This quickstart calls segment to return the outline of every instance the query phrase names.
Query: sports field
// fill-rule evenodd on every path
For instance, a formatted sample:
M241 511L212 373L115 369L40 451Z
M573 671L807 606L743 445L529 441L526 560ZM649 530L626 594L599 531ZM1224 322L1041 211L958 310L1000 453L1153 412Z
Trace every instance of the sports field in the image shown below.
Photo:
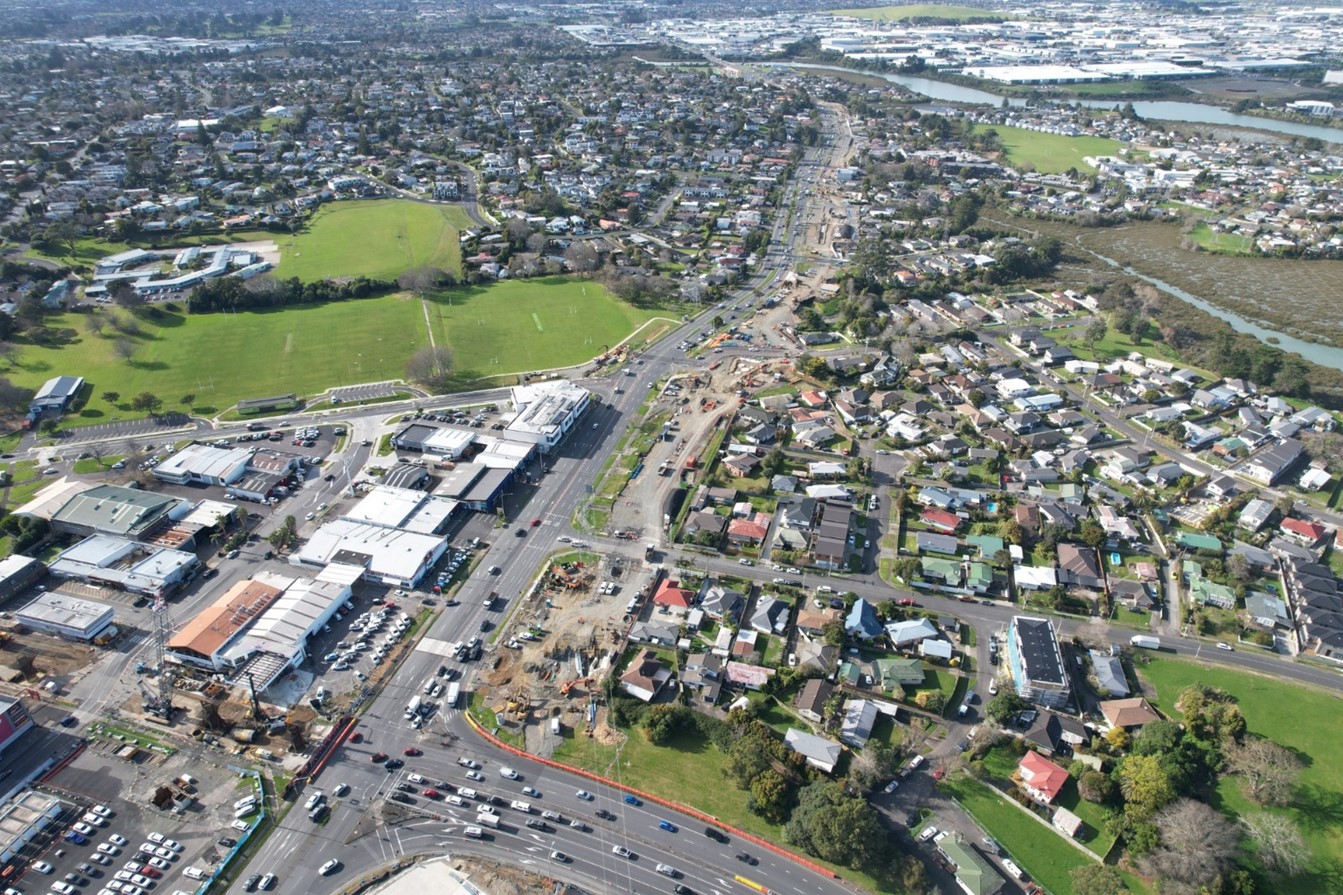
M383 279L395 279L399 274L416 267L431 266L453 271L460 270L459 227L470 223L459 206L441 206L402 200L372 200L330 203L319 209L302 232L293 236L277 235L274 239L281 252L281 262L274 275L281 278L296 277L305 282L324 278L361 275Z
M1114 155L1123 145L1118 141L1106 138L1089 136L1070 137L1034 131L1029 129L999 125L977 125L973 131L980 132L991 129L997 133L1005 151L1005 162L1016 168L1028 166L1040 173L1063 173L1072 168L1085 172L1092 169L1082 159L1087 156Z
M1343 782L1337 772L1343 758L1343 743L1338 734L1339 700L1337 694L1297 685L1276 678L1166 657L1151 657L1137 672L1157 689L1153 703L1178 720L1180 715L1173 705L1182 690L1194 682L1220 688L1234 695L1243 713L1248 729L1294 751L1304 764L1291 805L1281 809L1260 809L1247 800L1235 778L1221 778L1212 805L1236 817L1262 810L1285 813L1295 820L1314 855L1309 870L1300 877L1274 881L1274 895L1307 895L1338 890L1339 873L1343 863Z
M140 416L127 406L134 395L147 390L162 398L164 410L188 410L207 415L222 411L242 399L294 392L301 396L319 393L330 387L402 378L408 357L428 342L424 303L414 297L392 296L270 311L190 315L156 306L138 312L140 334L130 338L137 347L128 364L114 350L119 334L109 324L99 336L86 330L86 314L70 313L50 319L51 328L72 332L72 341L57 348L21 344L18 360L6 373L15 383L35 389L54 374L82 375L92 385L92 396L80 413L65 420L70 425L90 424ZM456 290L427 302L436 344L452 346L464 385L473 378L581 363L601 353L649 319L663 314L679 320L680 309L642 309L620 302L595 283L549 278ZM118 407L102 398L106 391L119 392ZM184 395L194 395L191 405L180 402ZM125 311L113 310L104 313L124 317Z
M980 8L948 5L926 4L832 10L828 12L833 15L860 18L878 21L899 21L917 18L925 19L966 20L986 18L1012 18L1009 16Z
M508 281L484 287L453 290L433 298L431 309L436 342L452 346L457 369L466 377L480 377L581 364L619 342L641 324L659 315L679 320L681 310L640 308L613 299L603 287L591 282L558 277Z
M48 247L47 251L32 250L29 255L87 268L103 257L135 247L148 249L257 241L276 243L282 257L274 275L283 278L296 277L305 282L334 277L363 276L389 280L414 267L433 266L452 271L460 271L459 229L471 223L459 205L442 206L404 200L391 199L328 203L317 211L298 235L257 230L167 238L154 242L142 238L130 244L90 238L78 240L72 253L65 247Z

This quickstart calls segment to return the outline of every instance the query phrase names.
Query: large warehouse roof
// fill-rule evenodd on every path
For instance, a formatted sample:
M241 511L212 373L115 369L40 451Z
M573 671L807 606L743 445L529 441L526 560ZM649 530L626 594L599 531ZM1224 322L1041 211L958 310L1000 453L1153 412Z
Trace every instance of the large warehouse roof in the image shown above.
M236 583L220 597L200 612L168 641L168 649L198 656L204 659L210 658L236 635L260 616L282 593L284 587L255 580L244 580Z
M248 634L248 640L267 640L273 652L291 649L329 617L333 604L347 600L350 591L348 586L335 583L312 580L299 580L290 586L263 615Z
M184 479L191 476L222 480L234 475L250 461L252 450L245 448L221 448L203 444L190 444L157 466L154 471L155 476L170 479Z
M291 557L291 561L307 565L325 565L333 561L362 566L371 574L388 579L404 581L415 581L431 561L441 554L446 545L444 538L384 528L368 524L344 520L335 520L324 525Z
M362 522L386 528L397 528L412 532L431 534L442 529L457 506L455 501L429 495L419 491L382 485L377 485L342 517L353 522Z
M166 515L176 512L183 515L189 508L189 504L180 498L116 485L105 484L96 486L72 497L53 515L52 521L86 529L136 538L156 524Z

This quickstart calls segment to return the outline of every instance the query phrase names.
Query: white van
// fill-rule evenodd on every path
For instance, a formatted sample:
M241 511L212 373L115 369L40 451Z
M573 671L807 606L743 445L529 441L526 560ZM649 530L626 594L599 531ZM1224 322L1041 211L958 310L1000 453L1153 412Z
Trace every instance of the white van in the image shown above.
M235 811L257 803L257 797L254 795L249 795L234 802L233 806Z
M529 803L522 801L515 800L511 802L511 808L516 811L531 814L532 808Z

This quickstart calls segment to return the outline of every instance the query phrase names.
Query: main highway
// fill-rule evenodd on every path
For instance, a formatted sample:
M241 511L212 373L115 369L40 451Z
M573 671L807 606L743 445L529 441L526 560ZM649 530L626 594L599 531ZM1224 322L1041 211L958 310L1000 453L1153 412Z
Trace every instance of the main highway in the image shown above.
M415 853L480 853L603 893L671 892L678 883L699 894L744 891L737 874L774 891L796 893L852 892L847 885L758 846L739 841L719 842L706 835L704 824L679 811L623 802L623 790L507 753L473 731L458 708L439 710L422 732L413 731L402 716L409 700L442 665L458 670L464 695L473 690L478 663L457 663L450 647L478 633L482 620L500 621L565 534L582 538L569 525L598 472L650 390L671 370L704 362L688 360L676 344L697 334L715 313L739 308L759 294L783 271L798 239L783 227L789 210L796 214L806 194L796 181L787 192L773 238L786 250L770 254L758 273L728 301L708 309L640 354L620 394L593 386L603 398L584 415L548 463L548 469L527 504L507 526L494 530L473 574L455 595L460 604L442 610L419 640L418 646L383 684L358 722L364 742L344 744L313 786L329 794L339 782L351 788L346 796L331 798L333 810L325 824L313 824L302 810L289 811L248 865L249 872L277 874L281 893L335 889L372 869ZM414 806L386 801L389 790L414 773L430 781L477 788L478 793L532 802L534 819L543 810L559 811L565 820L547 833L525 826L526 816L500 804L501 824L480 841L465 837L462 830L475 820L474 804L464 808L419 794L426 784L413 784ZM810 185L833 140L834 114L825 113L822 144L807 151L803 164ZM370 758L380 751L397 758L411 745L424 751L391 772ZM694 786L724 786L721 780L688 780L681 801L694 801ZM415 402L422 407L468 403L470 395ZM469 780L459 758L481 763L482 782ZM317 869L332 858L342 867L323 882ZM677 869L677 880L656 871L658 862ZM504 766L517 769L518 781L499 776ZM362 416L355 418L356 439L367 431ZM541 797L522 796L523 785L538 789ZM596 798L585 802L575 795L582 788ZM493 591L500 595L489 610L484 600ZM629 859L612 852L617 845L630 850ZM549 857L556 849L569 858L563 863ZM597 809L609 811L615 819L598 819ZM663 819L676 829L674 833L658 826Z

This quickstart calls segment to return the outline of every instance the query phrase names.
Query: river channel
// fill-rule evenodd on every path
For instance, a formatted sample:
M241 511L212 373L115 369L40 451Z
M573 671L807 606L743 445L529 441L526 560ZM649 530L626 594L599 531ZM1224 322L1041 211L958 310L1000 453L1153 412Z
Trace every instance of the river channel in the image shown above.
M1269 131L1300 137L1314 137L1327 142L1343 143L1343 129L1233 113L1217 106L1177 101L1139 101L1132 102L1135 111L1140 117L1160 120L1236 127ZM868 76L881 78L938 101L977 105L1001 106L1004 97L988 91L915 76L865 71L833 66L797 63L774 63L783 66L864 74ZM1111 109L1126 101L1113 100L1060 100L1060 104L1079 104L1088 108ZM1023 107L1027 104L1024 99L1008 98L1009 106Z

